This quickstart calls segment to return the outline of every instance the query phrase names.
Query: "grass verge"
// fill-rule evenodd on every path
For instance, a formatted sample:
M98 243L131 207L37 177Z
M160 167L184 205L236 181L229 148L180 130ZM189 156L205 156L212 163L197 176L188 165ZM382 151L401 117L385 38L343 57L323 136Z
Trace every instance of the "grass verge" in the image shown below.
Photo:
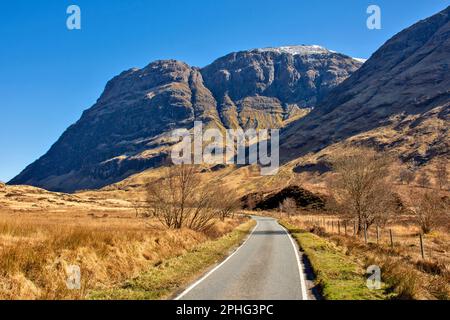
M170 297L184 286L203 274L212 265L224 259L231 250L241 244L249 232L256 224L255 220L250 220L241 225L231 232L216 240L208 241L200 245L196 248L178 256L159 263L137 277L125 282L120 287L99 291L94 291L89 294L88 298L96 300L98 299L105 300L151 300L166 299Z
M289 230L309 259L316 276L316 282L325 300L381 300L389 298L382 290L371 290L366 286L365 271L362 266L356 258L347 255L335 245L331 242L311 233L301 230L285 221L279 221L283 226Z

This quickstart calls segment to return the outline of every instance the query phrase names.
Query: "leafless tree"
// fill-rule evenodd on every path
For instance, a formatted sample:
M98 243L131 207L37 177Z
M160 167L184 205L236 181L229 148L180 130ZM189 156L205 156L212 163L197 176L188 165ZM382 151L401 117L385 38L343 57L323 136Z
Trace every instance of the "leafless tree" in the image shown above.
M399 176L401 182L406 184L409 185L415 180L415 175L414 171L408 168L401 170Z
M296 201L292 198L285 198L281 204L281 208L283 212L285 212L288 216L288 217L292 215L296 212L297 208L297 206Z
M448 204L442 196L437 192L429 192L421 193L419 192L411 193L409 197L409 201L410 209L415 216L418 223L423 233L428 233L435 229L438 225L445 225L449 220L449 208Z
M240 209L242 205L238 195L234 190L221 186L222 187L217 186L216 188L221 189L216 191L216 195L217 194L215 206L216 206L220 217L222 221L231 216L238 210Z
M185 227L199 231L205 231L213 225L215 219L218 215L218 211L216 206L217 200L217 189L201 183L197 167L192 165L175 165L164 168L165 171L161 178L149 183L147 189L147 200L148 208L146 212L146 217L154 217L160 220L167 228L178 229Z
M447 159L443 158L444 159L439 160L436 166L436 180L440 190L442 190L447 186L448 182L448 175L447 166L448 162Z
M352 219L356 219L358 228L358 235L363 230L365 225L368 229L374 223L380 224L384 223L395 210L396 199L394 194L391 190L393 184L388 180L389 172L389 168L392 161L385 153L379 153L367 148L360 148L348 147L336 156L329 157L333 168L334 175L330 182L329 188L334 199L334 205L337 211Z
M249 195L246 200L245 202L246 204L247 209L250 210L254 210L256 207L256 201L252 195Z
M147 212L147 203L144 201L136 201L132 203L132 206L135 212L135 217L137 218L145 216Z
M424 171L422 171L422 172L419 176L417 180L418 185L423 188L425 188L429 187L431 183L430 184L430 179L426 172Z

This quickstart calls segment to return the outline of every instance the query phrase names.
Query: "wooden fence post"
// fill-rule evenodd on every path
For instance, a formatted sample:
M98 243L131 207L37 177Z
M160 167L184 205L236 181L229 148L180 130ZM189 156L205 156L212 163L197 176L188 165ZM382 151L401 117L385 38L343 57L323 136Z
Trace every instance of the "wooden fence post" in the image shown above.
M423 242L423 238L422 233L419 234L420 242L420 246L422 259L425 259L424 248Z
M367 244L368 241L367 236L367 225L368 224L364 223L364 235L365 243Z
M340 224L340 220L338 220L338 232L339 236L341 233Z
M344 231L346 237L347 235L347 223L344 219Z
M331 230L332 234L334 231L334 222L332 219L331 224L331 228L332 232Z
M376 229L376 236L377 246L379 243L379 227L377 224Z
M392 229L389 229L390 237L390 242L392 250L394 248L394 244L393 239Z
M353 231L353 236L356 236L356 219L354 222L354 225L353 228L354 226Z

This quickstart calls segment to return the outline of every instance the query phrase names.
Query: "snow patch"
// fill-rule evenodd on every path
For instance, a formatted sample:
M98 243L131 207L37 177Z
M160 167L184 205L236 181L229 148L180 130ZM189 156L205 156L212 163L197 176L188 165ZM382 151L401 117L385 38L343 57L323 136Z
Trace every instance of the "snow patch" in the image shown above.
M321 54L325 54L334 53L334 51L331 51L321 46L317 45L299 45L297 46L289 46L275 47L271 47L260 49L256 49L257 51L262 52L269 52L286 53L294 55L302 55Z
M252 51L261 52L266 52L287 53L293 55L305 55L303 56L312 55L325 55L334 53L338 53L336 51L330 50L326 48L319 45L297 45L295 46L271 47L259 49L255 49ZM351 58L359 62L364 63L368 60L367 59L357 58Z
M368 60L367 59L359 58L355 58L353 57L351 58L362 63L364 63Z

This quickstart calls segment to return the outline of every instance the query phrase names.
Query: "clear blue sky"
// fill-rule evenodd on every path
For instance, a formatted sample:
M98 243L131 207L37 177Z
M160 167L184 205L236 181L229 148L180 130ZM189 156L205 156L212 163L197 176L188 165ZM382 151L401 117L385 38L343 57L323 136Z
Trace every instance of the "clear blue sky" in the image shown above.
M196 66L204 66L228 52L261 47L301 44L317 44L356 57L366 58L393 35L406 27L443 9L450 4L450 0L339 0L327 0L155 0L15 0L1 2L0 11L0 180L6 181L16 175L27 165L45 153L67 127L78 119L83 111L93 105L109 79L126 69L145 66L153 60L170 58L179 59ZM80 5L82 12L82 31L68 31L66 27L66 9L71 4ZM382 30L367 30L366 25L366 10L369 4L378 4L382 10Z

